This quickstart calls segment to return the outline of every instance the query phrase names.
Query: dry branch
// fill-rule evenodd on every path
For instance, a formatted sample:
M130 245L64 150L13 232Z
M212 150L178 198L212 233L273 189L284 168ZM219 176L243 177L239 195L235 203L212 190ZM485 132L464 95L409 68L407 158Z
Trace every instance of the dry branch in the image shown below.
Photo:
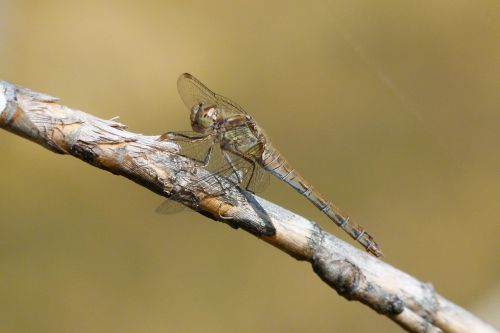
M56 103L56 99L0 80L0 127L37 143L56 153L72 155L94 166L128 178L160 195L180 202L211 218L245 230L300 260L310 261L317 275L346 299L360 301L379 313L387 316L409 332L435 332L464 333L497 332L494 328L437 294L429 283L425 283L359 250L329 234L314 223L283 208L235 187L220 195L215 195L213 178L206 179L207 171L196 166L193 161L177 154L180 148L172 142L159 141L157 136L146 136L125 131L125 126L112 120L104 120ZM219 176L217 186L228 186L228 180Z

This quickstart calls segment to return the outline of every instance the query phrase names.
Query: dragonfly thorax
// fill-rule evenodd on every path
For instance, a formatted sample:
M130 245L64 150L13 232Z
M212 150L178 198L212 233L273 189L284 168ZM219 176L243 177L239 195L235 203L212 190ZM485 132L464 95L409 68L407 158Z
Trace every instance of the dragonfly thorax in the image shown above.
M193 106L191 110L191 125L194 131L201 133L206 133L212 131L215 127L222 119L219 111L216 106L217 105L212 105L200 103Z

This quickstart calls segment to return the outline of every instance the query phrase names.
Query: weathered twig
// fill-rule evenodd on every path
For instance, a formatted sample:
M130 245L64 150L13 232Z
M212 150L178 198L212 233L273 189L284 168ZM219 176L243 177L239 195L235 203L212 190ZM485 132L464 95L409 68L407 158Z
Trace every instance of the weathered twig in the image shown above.
M38 143L56 153L70 154L97 167L128 178L161 195L180 202L213 219L222 221L234 227L242 228L300 260L308 260L320 278L347 299L360 301L381 314L385 315L410 332L496 332L495 329L436 293L430 284L421 282L409 275L357 249L326 232L314 223L263 199L230 185L229 180L222 177L207 179L207 171L199 167L191 160L177 154L180 148L174 143L158 140L158 136L146 136L125 131L125 126L112 120L104 120L58 104L55 98L0 81L0 127ZM213 195L216 187L229 187L226 191Z

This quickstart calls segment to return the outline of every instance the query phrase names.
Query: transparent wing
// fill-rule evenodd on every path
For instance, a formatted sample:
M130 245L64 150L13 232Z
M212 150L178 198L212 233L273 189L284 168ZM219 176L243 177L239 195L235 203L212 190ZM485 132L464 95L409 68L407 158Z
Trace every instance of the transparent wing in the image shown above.
M184 156L199 162L203 161L207 155L209 151L211 146L214 144L213 139L202 140L198 141L193 141L188 138L191 137L198 137L199 133L192 131L184 131L180 132L175 132L186 136L186 138L177 137L174 139L169 140L176 143L181 147L179 155Z
M250 162L231 152L226 152L230 157L233 167L228 163L223 156L222 150L218 147L215 147L210 160L209 164L206 168L211 174L199 180L199 182L206 182L212 185L212 191L215 193L222 193L234 186L239 186L255 193L261 192L269 185L270 179L270 174L261 167L255 162ZM182 212L191 211L181 204L173 200L166 200L156 208L156 213L167 215L176 214ZM199 148L194 146L200 143L196 143L185 151L181 150L181 154L187 156L191 156L195 153L200 152ZM217 176L223 176L229 180L229 185L223 185L217 180ZM239 174L237 177L235 174L235 169Z
M244 158L231 151L222 151L217 145L213 151L210 162L206 168L210 173L210 175L200 179L199 182L207 182L212 185L216 189L220 191L224 191L216 179L216 176L222 176L229 180L231 184L230 186L239 186L250 191L255 193L263 191L269 184L270 180L270 173L263 169L255 160L250 157ZM225 160L224 153L226 154L230 161Z
M255 168L253 176L247 187L248 190L254 193L259 193L263 191L269 186L270 182L270 173L268 172L264 169L258 164L256 164L256 168Z
M227 114L247 114L242 107L235 102L221 95L217 94L212 91L201 82L189 73L183 73L178 79L177 83L178 91L182 100L189 110L195 105L200 103L209 104L214 104L223 109Z
M158 206L155 211L156 213L166 215L174 214L186 211L186 207L179 203L175 201L167 199Z
M234 164L237 170L241 170L242 172L241 182L239 186L248 190L254 193L262 192L269 185L270 181L270 173L264 170L257 162L253 160L249 161L244 159L237 155L231 152L227 152Z

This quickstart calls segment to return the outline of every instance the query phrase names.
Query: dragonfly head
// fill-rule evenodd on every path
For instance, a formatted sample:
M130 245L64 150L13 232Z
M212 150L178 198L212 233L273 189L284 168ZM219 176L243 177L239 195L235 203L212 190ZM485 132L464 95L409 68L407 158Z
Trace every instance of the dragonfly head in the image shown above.
M193 106L191 110L191 116L190 114L191 123L193 130L200 133L205 133L209 132L214 129L215 126L218 122L220 117L219 112L215 105L214 105L200 103Z

